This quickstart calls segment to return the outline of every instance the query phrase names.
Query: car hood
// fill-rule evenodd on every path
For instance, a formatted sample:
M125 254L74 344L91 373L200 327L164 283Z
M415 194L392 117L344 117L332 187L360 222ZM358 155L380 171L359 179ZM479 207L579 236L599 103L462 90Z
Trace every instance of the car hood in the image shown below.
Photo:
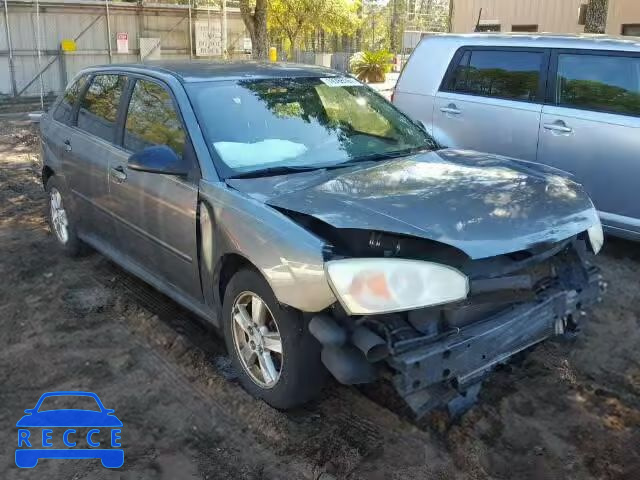
M357 164L346 168L323 170L249 179L228 179L227 183L232 187L271 206L312 216L336 228L351 228L391 232L425 238L456 247L472 258L483 258L525 249L545 243L560 241L584 231L599 220L591 201L581 186L569 179L564 172L537 164L499 156L469 151L445 149L381 162Z
M17 422L16 426L21 427L114 427L122 426L122 422L114 415L109 415L101 412L85 410L64 409L56 410L46 411L25 415Z

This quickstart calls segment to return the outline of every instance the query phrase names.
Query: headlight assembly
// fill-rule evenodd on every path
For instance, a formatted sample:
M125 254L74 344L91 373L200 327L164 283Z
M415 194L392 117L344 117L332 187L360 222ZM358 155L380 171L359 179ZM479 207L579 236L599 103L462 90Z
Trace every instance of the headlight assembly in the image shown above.
M424 261L387 258L358 258L329 261L325 265L331 287L348 314L354 315L386 313L413 309L448 303L466 298L469 290L468 278L464 274L449 266Z
M589 227L587 231L590 243L594 254L598 254L602 247L604 243L604 235L602 226L600 221L598 219L598 222L590 227Z

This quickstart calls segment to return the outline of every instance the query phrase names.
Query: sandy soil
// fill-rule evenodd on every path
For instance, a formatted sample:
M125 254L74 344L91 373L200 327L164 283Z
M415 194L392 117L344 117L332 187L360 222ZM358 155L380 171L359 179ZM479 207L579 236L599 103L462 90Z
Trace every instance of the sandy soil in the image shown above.
M321 399L305 408L284 414L252 399L235 381L221 340L211 328L96 253L74 261L60 256L44 220L45 196L39 181L40 165L35 154L37 138L26 122L0 120L0 431L0 478L98 479L103 478L147 479L220 478L256 479L305 478L394 479L486 479L590 479L640 479L640 245L611 239L597 261L611 285L604 302L592 312L581 336L574 343L547 342L498 371L485 385L479 404L454 423L435 415L418 423L372 400L376 395L332 383ZM18 438L15 423L27 408L32 408L42 392L67 389L95 391L123 422L124 467L113 472L93 460L42 460L34 470L19 470L12 461Z

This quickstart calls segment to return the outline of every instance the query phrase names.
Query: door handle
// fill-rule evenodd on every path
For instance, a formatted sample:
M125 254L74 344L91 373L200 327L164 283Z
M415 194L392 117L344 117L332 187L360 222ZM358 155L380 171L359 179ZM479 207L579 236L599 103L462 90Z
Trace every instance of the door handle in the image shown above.
M71 143L69 139L65 139L63 143L64 143L65 147L64 146L65 151L69 152L72 151Z
M568 134L573 132L572 128L567 126L564 121L558 121L553 123L543 124L543 127L548 130L559 133L564 134Z
M127 176L122 166L117 166L119 167L111 168L111 174L117 183L122 183L126 180Z
M457 115L462 114L461 110L459 110L455 104L452 103L448 105L448 106L440 108L440 111L446 114Z

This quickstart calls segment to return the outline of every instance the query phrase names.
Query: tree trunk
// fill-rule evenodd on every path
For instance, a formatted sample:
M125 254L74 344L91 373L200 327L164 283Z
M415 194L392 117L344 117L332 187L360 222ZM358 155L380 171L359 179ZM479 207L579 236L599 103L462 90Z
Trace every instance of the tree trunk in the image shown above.
M242 18L251 38L252 44L252 56L256 59L266 59L268 55L267 15L267 0L255 0L255 6L253 6L251 0L240 0L240 10Z
M398 30L397 27L398 15L398 11L396 3L397 0L391 0L392 4L392 8L391 15L389 33L390 47L390 51L395 54L397 51L398 46L397 43L397 34Z
M608 0L589 0L587 7L585 27L585 33L590 33L601 34L605 33L607 18L608 4Z

